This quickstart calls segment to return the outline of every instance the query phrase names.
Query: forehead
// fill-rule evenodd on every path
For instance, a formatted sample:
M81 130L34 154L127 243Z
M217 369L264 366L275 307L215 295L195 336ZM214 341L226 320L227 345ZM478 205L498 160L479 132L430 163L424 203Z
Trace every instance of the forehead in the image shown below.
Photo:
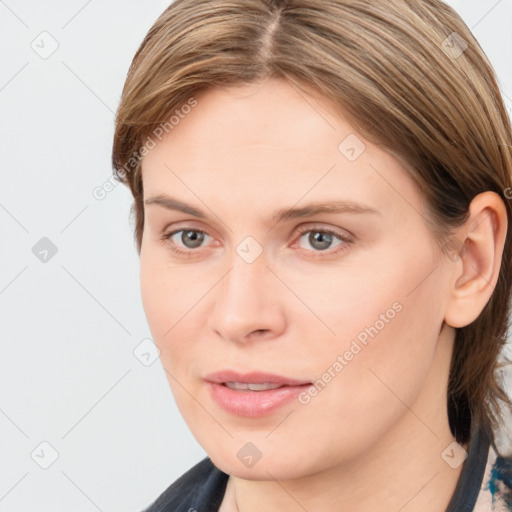
M317 148L323 150L330 144L335 151L337 147L336 141L343 131L352 132L351 127L341 118L333 114L334 106L321 96L311 97L298 87L280 79L271 78L261 82L205 90L194 96L197 104L190 112L182 116L165 138L170 146L180 147L187 150L199 149L223 155L227 149L231 152L247 146L280 146L284 148L292 148L301 152L312 152ZM331 139L325 140L326 131L331 132ZM201 141L201 149L194 142L199 137ZM307 140L308 145L302 144Z
M412 214L411 206L421 207L421 197L404 167L391 155L359 134L328 100L317 95L311 96L299 88L279 79L269 79L263 82L233 87L211 89L194 96L197 103L143 159L142 170L145 197L167 191L197 203L198 196L208 198L216 203L227 201L247 207L281 203L294 204L301 200L308 201L339 198L364 201L377 209L393 210L396 215Z

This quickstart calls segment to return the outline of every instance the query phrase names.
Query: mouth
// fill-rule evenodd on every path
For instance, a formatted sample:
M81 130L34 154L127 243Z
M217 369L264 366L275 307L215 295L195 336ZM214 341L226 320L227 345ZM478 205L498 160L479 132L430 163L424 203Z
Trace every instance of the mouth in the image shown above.
M259 383L237 382L226 382L221 384L231 389L238 390L245 390L257 392L275 389L282 387L284 387L284 385L277 384L273 383Z
M280 387L281 386L298 386L312 383L308 381L290 378L271 373L255 372L240 373L232 370L222 370L210 374L205 377L205 380L213 383L222 384L232 384L249 385L253 384L258 385L264 385ZM259 389L252 389L256 391Z
M312 384L311 382L286 377L274 374L255 372L241 374L230 370L225 370L211 374L205 378L212 400L225 411L235 416L258 417L269 415L289 403Z

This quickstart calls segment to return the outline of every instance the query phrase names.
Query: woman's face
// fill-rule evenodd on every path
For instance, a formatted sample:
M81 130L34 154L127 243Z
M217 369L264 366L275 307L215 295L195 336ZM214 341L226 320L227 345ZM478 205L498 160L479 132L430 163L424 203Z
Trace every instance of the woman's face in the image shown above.
M195 97L197 105L183 110L171 131L143 158L145 221L141 252L141 289L145 313L178 406L191 431L218 467L242 478L268 479L267 471L277 478L296 478L360 458L409 422L408 436L417 428L425 430L447 411L442 399L451 344L440 334L448 295L449 263L438 259L434 240L424 221L422 198L398 161L357 133L325 100L313 97L277 78L254 85L210 90Z

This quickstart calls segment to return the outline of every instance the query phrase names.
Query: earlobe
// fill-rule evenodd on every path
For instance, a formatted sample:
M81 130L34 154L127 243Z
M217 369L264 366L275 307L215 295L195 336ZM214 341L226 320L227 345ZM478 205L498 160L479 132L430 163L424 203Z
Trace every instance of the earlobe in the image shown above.
M492 295L499 275L508 224L506 208L501 197L496 193L489 190L476 196L470 204L470 214L466 222L459 230L460 248L457 259L454 263L453 280L445 314L445 322L449 325L456 328L464 327L477 319Z

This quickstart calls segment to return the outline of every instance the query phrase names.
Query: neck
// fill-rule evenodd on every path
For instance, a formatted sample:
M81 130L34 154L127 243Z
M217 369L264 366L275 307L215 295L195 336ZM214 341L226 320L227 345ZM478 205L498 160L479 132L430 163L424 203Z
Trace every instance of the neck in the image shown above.
M446 394L453 341L453 330L445 325L440 334L436 358L422 390L413 404L404 405L404 414L379 441L356 459L337 466L329 467L320 472L293 480L267 481L245 480L233 476L229 478L221 512L252 512L261 511L313 512L326 510L349 512L372 512L376 510L383 512L444 512L455 489L462 467L453 469L442 459L441 454L454 439L449 428L446 403Z

